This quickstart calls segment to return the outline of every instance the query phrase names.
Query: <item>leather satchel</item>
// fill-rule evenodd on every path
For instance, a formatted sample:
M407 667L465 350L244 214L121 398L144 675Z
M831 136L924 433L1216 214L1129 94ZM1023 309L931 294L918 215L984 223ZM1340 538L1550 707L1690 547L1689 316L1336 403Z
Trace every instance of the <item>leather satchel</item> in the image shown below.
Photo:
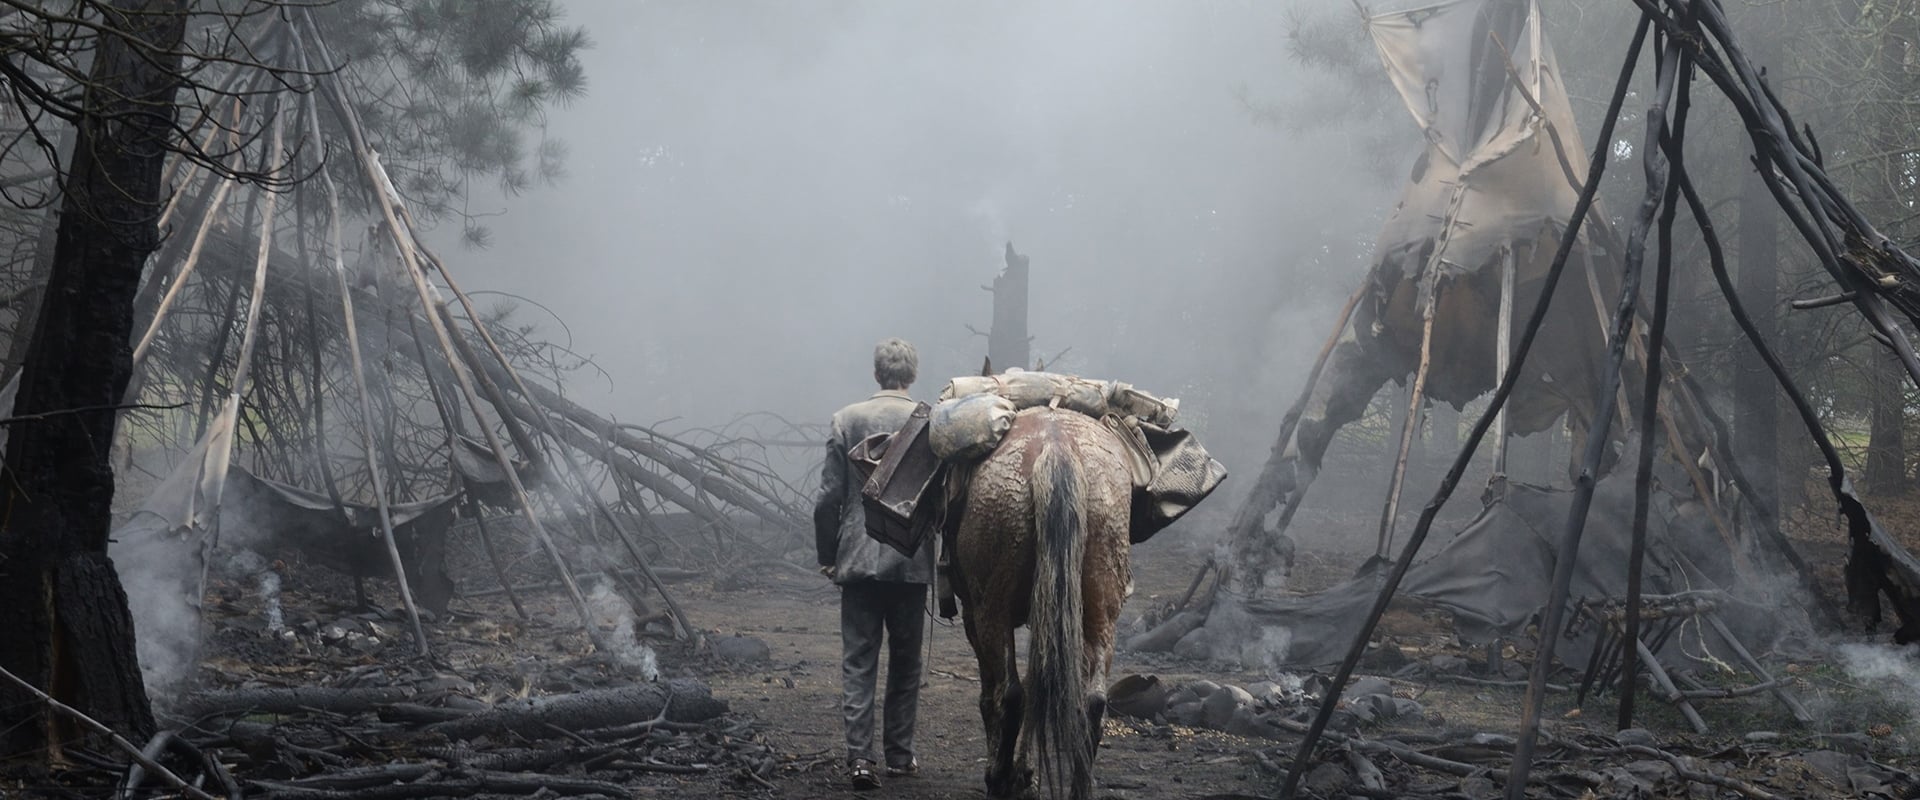
M929 488L939 486L945 463L932 451L928 434L930 407L925 403L918 403L901 429L889 437L862 490L866 530L868 535L908 557L916 553L937 524L937 505ZM860 443L865 446L873 437Z

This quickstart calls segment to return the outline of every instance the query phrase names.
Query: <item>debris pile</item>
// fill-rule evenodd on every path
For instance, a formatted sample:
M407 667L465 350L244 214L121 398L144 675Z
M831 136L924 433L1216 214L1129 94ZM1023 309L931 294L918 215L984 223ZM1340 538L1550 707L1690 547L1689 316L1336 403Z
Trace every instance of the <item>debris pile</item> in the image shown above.
M294 800L500 796L633 797L635 786L654 785L673 792L692 782L770 789L779 774L814 769L809 757L776 751L751 719L735 716L695 673L769 659L766 643L748 636L715 637L705 652L627 619L587 635L569 625L558 597L547 594L525 598L530 619L515 619L498 600L461 599L448 617L427 616L435 658L414 658L401 609L335 607L341 576L277 564L268 573L281 581L215 580L207 612L209 647L195 686L162 708L164 731L142 747L147 762L124 768L105 758L88 771L114 771L121 796L157 790L216 797L258 797ZM671 677L648 681L650 673L600 643L622 640L621 624Z
M1529 796L1593 799L1664 797L1743 797L1761 800L1823 796L1902 798L1920 795L1920 774L1878 759L1872 734L1788 734L1757 730L1731 741L1676 736L1669 742L1647 729L1633 728L1610 734L1573 730L1545 739L1528 779ZM1502 796L1517 739L1512 734L1456 726L1415 699L1418 690L1378 677L1361 677L1347 686L1312 763L1299 783L1306 797L1425 798L1489 798ZM1328 685L1324 676L1282 676L1241 686L1200 679L1171 684L1155 675L1126 675L1110 685L1109 710L1144 727L1147 734L1172 738L1178 728L1205 728L1278 743L1250 748L1245 757L1260 776L1279 783Z
M1325 688L1323 680L1318 683L1286 675L1241 686L1202 679L1169 686L1153 675L1128 675L1110 685L1108 706L1115 714L1165 724L1207 728L1250 737L1267 736L1282 721L1303 717ZM1360 678L1347 687L1332 729L1345 732L1400 719L1423 719L1425 710L1420 702L1396 692L1385 678Z

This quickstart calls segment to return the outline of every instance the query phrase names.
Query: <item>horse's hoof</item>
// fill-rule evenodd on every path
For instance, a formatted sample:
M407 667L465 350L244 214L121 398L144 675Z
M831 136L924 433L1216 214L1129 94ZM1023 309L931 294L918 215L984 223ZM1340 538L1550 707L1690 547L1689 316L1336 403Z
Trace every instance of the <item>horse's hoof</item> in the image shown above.
M1040 788L1036 773L1030 767L1017 767L1012 776L1004 778L996 775L992 769L988 769L985 779L988 797L1000 800L1041 800Z
M1015 782L1019 789L1017 796L1019 800L1043 800L1043 795L1037 773L1030 767L1022 766L1017 769Z
M1014 797L1010 782L997 775L994 769L990 768L986 772L984 778L988 797L997 800Z

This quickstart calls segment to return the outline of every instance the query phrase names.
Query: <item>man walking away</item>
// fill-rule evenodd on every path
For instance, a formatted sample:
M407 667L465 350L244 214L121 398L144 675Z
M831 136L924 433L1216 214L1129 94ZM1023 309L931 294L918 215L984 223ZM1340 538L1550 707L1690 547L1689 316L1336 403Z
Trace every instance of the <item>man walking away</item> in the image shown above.
M874 352L874 376L881 391L834 414L822 474L822 490L814 515L819 565L842 589L843 703L850 780L856 790L878 788L873 737L874 697L879 654L884 631L889 657L884 714L884 754L889 776L906 776L918 771L913 740L918 697L922 682L926 595L934 574L933 545L925 542L910 559L866 535L861 489L852 479L847 450L871 434L898 432L916 405L906 392L917 376L917 354L909 343L894 337L879 343Z

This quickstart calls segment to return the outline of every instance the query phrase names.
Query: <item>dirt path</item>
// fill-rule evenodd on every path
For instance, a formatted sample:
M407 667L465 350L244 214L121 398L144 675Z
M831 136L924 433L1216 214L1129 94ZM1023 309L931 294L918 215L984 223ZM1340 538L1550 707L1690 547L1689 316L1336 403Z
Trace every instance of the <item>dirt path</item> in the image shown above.
M813 756L818 763L802 774L785 776L778 784L784 797L880 797L921 799L984 796L985 744L978 711L978 685L973 655L958 624L930 620L931 658L922 697L917 739L922 772L914 777L887 780L878 792L851 792L838 768L845 756L840 714L838 594L825 580L783 575L746 590L723 593L702 591L689 604L702 610L702 626L759 637L772 648L772 664L704 676L737 713L758 719L766 736L783 752ZM1244 755L1253 742L1215 732L1162 729L1110 720L1096 767L1102 798L1170 798L1234 792L1257 795L1271 791L1246 763ZM1124 652L1116 659L1114 675L1143 670L1172 678L1184 677L1134 662ZM1149 596L1144 587L1135 597Z
M733 708L730 717L696 731L662 737L668 761L694 772L647 771L626 778L635 797L881 797L917 799L983 797L984 747L973 658L959 626L933 619L919 733L921 775L890 781L878 792L853 793L841 772L844 750L840 718L838 591L825 579L797 566L764 562L741 574L696 574L670 586L697 626L718 635L745 634L766 642L771 657L751 664L728 663L672 644L659 647L664 676L700 678ZM1780 665L1801 697L1820 709L1821 724L1802 730L1766 696L1719 700L1706 709L1717 734L1695 737L1666 704L1648 702L1639 719L1665 742L1692 754L1711 754L1728 770L1793 790L1784 797L1841 797L1790 756L1837 746L1821 733L1840 733L1896 764L1909 762L1906 705L1861 689L1854 678L1816 660ZM353 627L361 616L339 605L351 593L344 580L323 570L295 566L280 596L288 623L309 633L295 645L261 638L262 614L250 584L216 583L212 611L222 649L202 669L219 686L342 686L425 676L401 638L386 635L375 653L312 639L329 624ZM489 703L534 692L562 693L630 682L634 675L595 653L561 593L525 593L532 621L520 622L502 597L478 593L457 602L457 618L432 628L439 660L433 668L475 683L471 695ZM1188 728L1109 720L1096 770L1102 799L1272 797L1278 792L1271 771L1256 759L1284 760L1288 744ZM1515 732L1519 690L1445 680L1408 679L1395 682L1396 693L1420 701L1428 712L1368 732L1450 738ZM1135 610L1178 598L1194 574L1197 548L1156 541L1135 549ZM1450 646L1443 620L1396 612L1383 625L1381 654L1422 661L1437 653L1472 660L1485 656ZM1154 655L1118 653L1112 676L1148 672L1173 685L1198 678L1242 685L1269 677ZM1611 734L1611 700L1601 699L1581 714L1569 693L1548 696L1546 728L1561 741ZM1302 551L1298 566L1303 585L1325 585L1346 574L1348 559L1318 551ZM1467 786L1445 774L1411 775L1398 768L1400 785ZM1774 731L1775 745L1742 744L1748 731ZM247 777L274 777L279 762L261 762ZM1380 662L1362 671L1390 675L1396 665ZM417 758L417 753L374 751L379 758Z

